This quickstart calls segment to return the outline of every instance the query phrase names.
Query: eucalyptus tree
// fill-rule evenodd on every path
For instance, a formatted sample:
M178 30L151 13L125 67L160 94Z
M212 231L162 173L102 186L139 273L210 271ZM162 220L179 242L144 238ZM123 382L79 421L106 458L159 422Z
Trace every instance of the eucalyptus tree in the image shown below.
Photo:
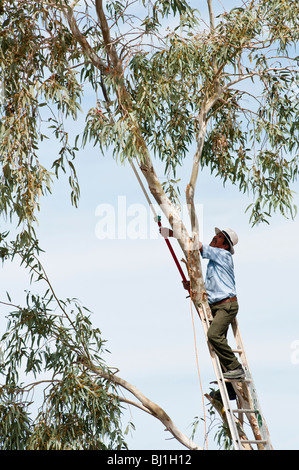
M59 177L61 171L69 173L72 202L76 205L80 191L76 173L75 156L79 145L91 142L105 152L112 149L115 160L132 163L139 167L149 191L174 230L188 265L192 299L197 306L208 309L198 249L198 223L194 200L198 175L204 166L225 183L229 181L251 195L250 222L254 224L270 220L272 212L277 210L287 216L294 216L296 211L292 196L292 185L298 174L298 104L294 90L298 84L298 58L294 52L298 37L298 2L294 0L251 0L234 3L235 8L229 10L231 2L223 2L223 12L216 17L211 0L207 0L207 16L184 0L130 1L86 1L50 0L33 2L1 0L0 7L2 25L1 32L2 115L0 124L1 186L1 213L18 221L20 228L11 248L3 242L1 252L3 257L13 257L19 252L27 264L28 254L39 250L34 229L40 198L51 191L51 170ZM181 218L178 199L179 173L191 151L195 152L189 180L185 193L190 214L191 228L190 234ZM85 127L81 135L73 136L69 123L76 119L86 90L94 92L94 105L87 113ZM40 143L54 134L60 145L60 151L49 165L41 163ZM165 169L165 182L159 179L156 172L156 161L162 162Z

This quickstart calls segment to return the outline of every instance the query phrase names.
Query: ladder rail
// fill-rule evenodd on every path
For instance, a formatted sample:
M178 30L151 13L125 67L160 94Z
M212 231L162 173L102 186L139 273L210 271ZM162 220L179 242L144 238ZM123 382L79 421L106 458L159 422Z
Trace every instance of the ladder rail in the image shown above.
M212 347L208 344L210 354L221 396L224 408L230 431L233 444L235 450L243 450L242 441L240 438L234 414L232 409L228 395L224 377L223 376L221 365L218 357ZM210 321L207 314L206 310L203 305L201 305L203 313L203 317L202 319L200 313L196 305L198 313L202 321L206 338L207 340L207 333L209 326Z
M262 413L261 406L259 400L254 382L252 376L249 364L246 354L237 319L235 318L231 325L233 333L237 346L241 361L244 366L246 372L246 376L250 379L247 383L248 391L249 398L251 399L250 408L251 410L255 410L255 412L251 411L252 412L246 411L245 413L252 426L259 429L262 441L266 441L265 449L269 450L273 450L269 432L265 419ZM242 411L242 409L238 411Z

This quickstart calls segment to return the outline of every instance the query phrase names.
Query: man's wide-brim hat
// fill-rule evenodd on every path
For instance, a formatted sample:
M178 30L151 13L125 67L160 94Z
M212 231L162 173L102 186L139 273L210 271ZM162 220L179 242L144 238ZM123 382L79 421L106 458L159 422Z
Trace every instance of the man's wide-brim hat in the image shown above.
M238 242L238 237L237 235L232 229L228 228L222 230L216 227L215 228L215 233L217 234L220 232L222 232L228 241L230 246L230 250L229 250L231 254L234 254L234 248L233 248Z

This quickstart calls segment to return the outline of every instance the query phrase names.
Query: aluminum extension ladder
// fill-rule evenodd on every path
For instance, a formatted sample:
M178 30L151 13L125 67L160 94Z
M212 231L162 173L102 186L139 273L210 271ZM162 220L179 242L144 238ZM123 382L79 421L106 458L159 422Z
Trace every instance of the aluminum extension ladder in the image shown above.
M232 331L236 344L236 348L233 352L238 353L245 372L245 379L241 382L238 380L230 380L237 394L237 401L238 407L233 407L229 399L226 386L228 380L224 379L221 365L217 355L209 343L208 345L213 365L224 408L225 414L231 435L233 446L235 450L253 450L253 445L257 445L257 450L273 450L269 432L265 420L263 416L245 352L237 321L236 318L232 324ZM211 321L203 304L200 308L196 307L202 322L206 339L208 329ZM243 424L245 415L247 419L253 435L253 439L248 439L239 423Z

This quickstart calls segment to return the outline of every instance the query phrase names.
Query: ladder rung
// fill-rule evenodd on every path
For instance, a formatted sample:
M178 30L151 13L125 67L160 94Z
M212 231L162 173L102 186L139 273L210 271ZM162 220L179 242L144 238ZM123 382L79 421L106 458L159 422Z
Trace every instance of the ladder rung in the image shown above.
M223 381L226 382L245 382L249 383L253 381L251 379L243 378L239 379L241 378L237 378L225 379L224 377Z
M240 353L240 354L244 351L241 349L233 349L231 350L235 353Z
M241 443L246 443L261 444L266 444L269 442L266 440L243 440L242 438Z
M259 411L255 409L233 409L232 412L245 413L258 413Z

